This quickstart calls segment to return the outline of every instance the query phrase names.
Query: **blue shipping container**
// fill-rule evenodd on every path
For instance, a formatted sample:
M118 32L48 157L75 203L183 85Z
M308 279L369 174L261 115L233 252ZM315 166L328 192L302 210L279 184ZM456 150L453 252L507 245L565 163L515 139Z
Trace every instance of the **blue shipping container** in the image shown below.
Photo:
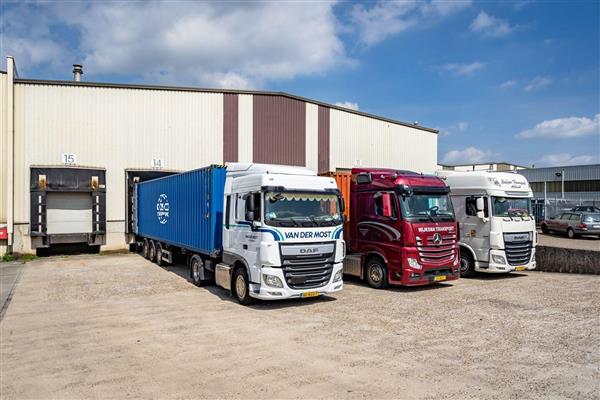
M222 227L224 187L226 175L226 166L211 166L140 183L136 185L137 213L137 228L136 233L141 236L214 257L220 256L222 248Z

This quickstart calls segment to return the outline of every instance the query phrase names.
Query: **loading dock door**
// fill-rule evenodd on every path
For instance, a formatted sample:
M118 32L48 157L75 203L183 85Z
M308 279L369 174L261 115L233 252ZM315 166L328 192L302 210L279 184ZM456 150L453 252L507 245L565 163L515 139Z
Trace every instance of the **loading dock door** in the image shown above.
M47 234L54 234L92 233L92 197L91 193L66 192L49 192L47 195Z

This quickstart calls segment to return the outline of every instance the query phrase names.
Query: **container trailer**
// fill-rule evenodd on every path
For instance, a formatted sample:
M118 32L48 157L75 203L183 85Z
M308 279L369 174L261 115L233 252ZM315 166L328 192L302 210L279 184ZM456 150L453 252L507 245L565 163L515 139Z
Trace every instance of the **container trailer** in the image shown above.
M390 285L422 285L438 282L459 279L458 247L458 229L451 201L448 195L450 189L439 178L408 171L402 171L391 169L355 168L350 171L339 171L326 174L335 178L346 204L346 221L344 230L345 240L348 246L348 254L344 261L344 273L365 279L373 288L382 288Z
M176 254L186 255L192 281L198 286L214 282L232 293L241 304L248 304L254 299L271 300L301 297L311 297L337 292L343 289L343 270L342 261L345 255L345 244L342 236L344 203L333 178L320 177L307 168L273 165L232 163L225 166L213 166L164 177L136 184L134 190L134 229L136 242L145 257L160 264L171 263Z
M535 249L537 238L535 220L533 216L531 200L533 194L526 178L518 173L510 172L475 171L460 172L456 171L438 171L437 175L443 179L450 188L452 200L460 226L460 270L462 276L472 276L475 272L504 273L515 271L532 270L536 268Z

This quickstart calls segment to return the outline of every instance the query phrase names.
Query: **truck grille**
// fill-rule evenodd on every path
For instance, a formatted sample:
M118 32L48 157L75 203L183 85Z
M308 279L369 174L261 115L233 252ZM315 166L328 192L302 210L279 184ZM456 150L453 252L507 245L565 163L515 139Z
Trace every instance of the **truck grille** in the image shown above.
M520 265L524 265L529 263L531 257L532 251L532 241L530 240L508 241L505 234L505 251L507 259L508 264L512 266ZM522 233L528 237L529 237L529 233ZM511 237L518 234L510 234Z
M436 245L434 242L434 235L425 236L425 240L420 236L416 236L417 244L417 248L419 252L419 257L423 263L432 263L437 264L449 262L453 262L456 255L456 236L453 234L441 235L442 242Z
M307 289L318 288L326 285L331 278L333 268L335 253L335 245L327 247L334 250L323 253L309 254L285 254L285 251L281 251L282 266L285 280L288 286L292 289ZM281 245L282 247L298 249L303 248L309 248L313 246L318 246L321 244L309 243L298 245Z

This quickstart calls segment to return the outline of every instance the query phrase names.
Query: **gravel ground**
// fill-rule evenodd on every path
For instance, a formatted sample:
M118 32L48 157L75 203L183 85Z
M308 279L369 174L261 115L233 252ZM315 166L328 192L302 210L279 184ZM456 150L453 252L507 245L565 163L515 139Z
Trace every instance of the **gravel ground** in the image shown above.
M371 289L357 281L347 281L344 291L334 297L257 304L249 308L236 304L225 291L212 287L198 289L186 280L183 268L163 269L135 255L87 256L45 258L26 264L1 325L1 399L26 398L254 398L582 398L598 398L600 391L600 276L533 272L503 276L483 276L422 288Z
M572 249L587 250L600 251L600 239L593 236L581 236L574 239L569 239L566 235L562 235L558 233L554 233L544 234L538 231L538 239L539 245L553 247L567 248Z

